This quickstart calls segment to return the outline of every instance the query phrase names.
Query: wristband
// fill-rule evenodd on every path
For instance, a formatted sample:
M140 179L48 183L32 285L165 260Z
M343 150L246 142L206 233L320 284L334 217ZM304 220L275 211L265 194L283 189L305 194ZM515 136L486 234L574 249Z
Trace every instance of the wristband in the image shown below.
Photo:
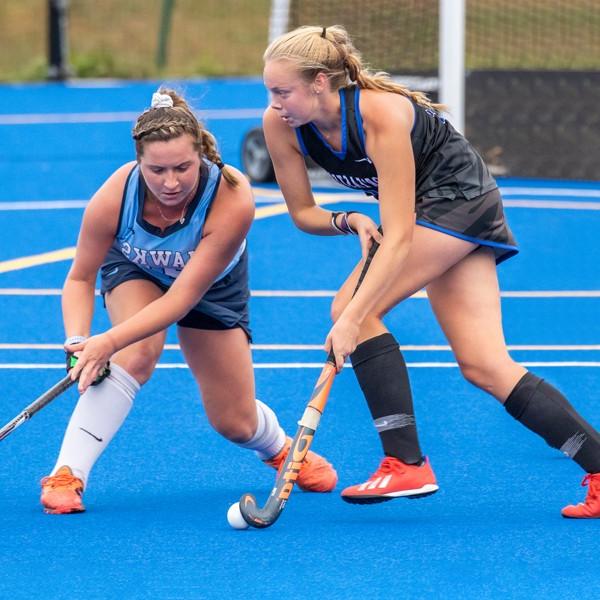
M72 336L69 336L64 342L64 346L82 343L88 339L86 336L76 335Z
M343 235L347 235L351 234L356 235L357 233L348 223L348 215L358 212L356 211L349 211L347 212L332 212L331 223L332 228L337 232ZM342 216L340 226L337 222L337 217L341 215Z
M68 373L74 366L77 362L77 357L71 352L65 349L66 357L66 369ZM87 337L78 335L73 335L75 336L70 336L65 340L63 345L66 346L74 344L78 344L83 342L87 340Z
M351 214L359 214L358 211L348 211L344 213L345 215L345 222L350 234L355 235L359 233L351 227L349 223L348 218Z

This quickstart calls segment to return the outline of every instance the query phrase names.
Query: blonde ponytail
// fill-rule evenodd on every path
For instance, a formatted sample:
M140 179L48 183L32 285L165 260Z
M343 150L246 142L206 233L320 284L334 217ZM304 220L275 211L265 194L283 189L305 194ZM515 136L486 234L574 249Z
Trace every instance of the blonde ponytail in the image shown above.
M444 109L443 105L432 103L426 94L412 90L393 81L387 72L371 72L363 63L360 52L356 49L346 29L339 24L328 27L314 26L302 26L275 39L268 47L263 56L265 62L273 60L288 60L294 63L303 79L311 83L318 73L323 73L328 77L332 90L337 90L354 82L359 88L390 92L402 95L421 105L438 111Z

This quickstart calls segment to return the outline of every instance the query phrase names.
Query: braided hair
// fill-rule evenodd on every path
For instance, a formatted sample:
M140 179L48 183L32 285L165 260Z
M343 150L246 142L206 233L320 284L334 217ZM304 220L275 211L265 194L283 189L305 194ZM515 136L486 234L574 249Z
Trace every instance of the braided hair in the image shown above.
M364 64L360 53L355 47L346 29L341 24L327 27L315 26L302 26L275 39L267 48L263 57L264 62L281 59L288 60L295 64L302 78L310 84L320 72L328 77L331 88L335 91L352 83L356 83L359 88L390 92L402 95L409 98L417 104L439 111L444 109L444 105L432 103L425 93L411 90L393 81L387 72L373 72Z
M135 141L136 154L139 159L143 154L145 143L156 141L169 141L187 133L194 139L194 148L201 158L205 157L220 169L225 180L234 187L238 186L238 181L234 174L225 166L218 151L215 138L196 117L185 100L176 91L162 87L153 97L152 107L143 112L138 118L132 132L132 136Z

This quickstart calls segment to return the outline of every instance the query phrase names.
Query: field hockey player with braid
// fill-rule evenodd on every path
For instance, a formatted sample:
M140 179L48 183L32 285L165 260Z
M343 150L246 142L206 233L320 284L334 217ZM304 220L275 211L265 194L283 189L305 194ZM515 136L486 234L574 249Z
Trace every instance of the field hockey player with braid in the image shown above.
M480 156L427 97L394 83L386 73L371 73L364 65L346 30L342 26L322 27L305 26L274 39L265 52L264 81L272 99L263 119L265 137L278 180L294 223L304 231L318 235L359 234L364 258L373 240L381 242L360 289L352 296L363 262L359 263L336 295L332 309L334 324L324 344L335 353L338 370L349 355L382 443L384 458L368 480L344 489L341 496L348 502L366 504L401 497L417 497L435 493L438 487L434 471L420 448L407 369L397 341L381 321L387 312L423 287L466 379L498 400L514 419L572 458L584 470L588 493L585 502L562 509L563 517L600 518L600 435L553 386L514 361L507 351L502 326L497 264L518 253L516 242L507 224L498 187ZM333 213L315 204L305 166L305 156L309 156L338 182L377 198L383 237L370 217L357 213Z
M141 386L150 378L164 346L167 327L176 322L180 346L199 388L207 417L216 431L239 446L252 450L266 463L277 470L284 462L291 440L287 438L274 412L264 403L256 399L250 345L247 234L255 213L250 185L236 169L223 164L212 135L203 127L182 97L172 90L162 89L153 95L151 107L140 115L133 130L137 159L118 168L93 196L85 211L75 257L63 288L63 313L68 363L81 395L69 422L55 467L42 481L41 503L48 514L83 512L82 496L92 468L124 421ZM337 477L332 465L312 451L303 465L297 484L306 491L329 492L335 487ZM101 275L101 291L113 327L104 333L89 338L94 304L94 290L98 270ZM109 373L104 367L110 359Z

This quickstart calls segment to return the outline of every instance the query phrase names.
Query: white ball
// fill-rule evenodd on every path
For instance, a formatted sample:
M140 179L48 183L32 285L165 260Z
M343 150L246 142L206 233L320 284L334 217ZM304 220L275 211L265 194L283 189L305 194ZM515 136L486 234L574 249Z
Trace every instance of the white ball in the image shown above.
M227 514L227 520L230 526L235 529L240 530L247 529L249 526L247 522L244 519L241 513L239 502L236 502L229 507Z

